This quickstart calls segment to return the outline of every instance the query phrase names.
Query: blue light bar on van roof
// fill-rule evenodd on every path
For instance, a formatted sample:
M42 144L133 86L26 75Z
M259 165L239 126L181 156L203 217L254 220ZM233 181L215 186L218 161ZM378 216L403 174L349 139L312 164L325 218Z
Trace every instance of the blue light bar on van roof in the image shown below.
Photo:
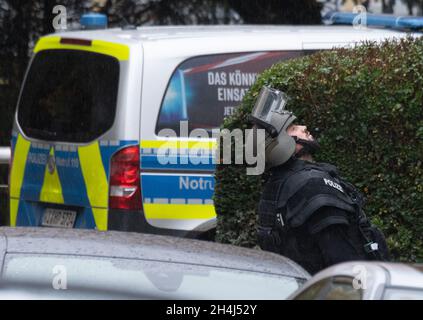
M87 14L83 14L80 19L80 23L83 28L86 29L103 29L107 28L107 16L103 14L97 13L89 13Z
M423 17L406 16L402 17L398 17L390 15L386 15L366 14L366 24L369 26L378 26L395 28L406 29L423 29ZM352 25L355 19L360 13L334 12L328 12L328 13L322 18L332 24L343 24Z

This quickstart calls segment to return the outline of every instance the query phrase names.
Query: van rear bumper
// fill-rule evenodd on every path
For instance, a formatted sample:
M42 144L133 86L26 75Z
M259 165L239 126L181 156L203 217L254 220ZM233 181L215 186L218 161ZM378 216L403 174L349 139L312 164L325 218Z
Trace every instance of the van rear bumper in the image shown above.
M143 211L137 211L113 209L109 209L108 220L108 230L131 232L147 233L154 234L175 236L188 238L208 240L214 240L215 229L206 232L185 230L181 230L158 228L151 225L146 221Z

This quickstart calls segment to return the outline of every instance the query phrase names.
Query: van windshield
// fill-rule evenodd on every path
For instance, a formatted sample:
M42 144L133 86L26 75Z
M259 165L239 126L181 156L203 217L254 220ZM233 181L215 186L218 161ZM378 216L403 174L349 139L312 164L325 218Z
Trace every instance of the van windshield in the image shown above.
M119 78L119 61L114 57L86 51L70 50L45 50L36 54L33 60L24 85L18 109L18 121L24 133L29 137L52 141L77 142L82 143L91 141L107 131L113 125L116 109Z

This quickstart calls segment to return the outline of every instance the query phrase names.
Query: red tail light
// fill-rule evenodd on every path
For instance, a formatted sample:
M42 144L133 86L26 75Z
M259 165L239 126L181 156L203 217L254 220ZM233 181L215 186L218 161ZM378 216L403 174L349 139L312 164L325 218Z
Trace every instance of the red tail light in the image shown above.
M139 210L142 208L140 184L140 157L139 146L130 146L119 151L111 158L110 175L109 208L118 209Z

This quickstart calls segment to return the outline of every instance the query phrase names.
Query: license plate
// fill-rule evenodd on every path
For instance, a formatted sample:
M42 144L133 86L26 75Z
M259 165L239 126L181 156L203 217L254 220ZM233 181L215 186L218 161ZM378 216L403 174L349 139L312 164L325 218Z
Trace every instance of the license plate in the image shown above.
M44 213L42 220L42 226L50 227L73 228L76 218L77 213L78 212L69 210L55 209L47 208Z

